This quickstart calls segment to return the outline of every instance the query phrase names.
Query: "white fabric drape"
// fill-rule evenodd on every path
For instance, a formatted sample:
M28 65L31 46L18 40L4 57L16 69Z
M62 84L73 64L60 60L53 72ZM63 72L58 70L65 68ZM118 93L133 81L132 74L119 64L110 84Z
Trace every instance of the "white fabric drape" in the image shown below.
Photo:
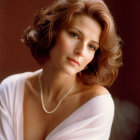
M114 115L114 103L110 94L106 94L98 96L97 96L91 99L80 107L67 118L56 127L45 139L46 140L108 140L110 135L111 128ZM11 76L7 78L1 83L0 88L0 140L24 140L23 131L23 111L24 83L26 78L41 71L40 69L39 71L33 72L28 72Z

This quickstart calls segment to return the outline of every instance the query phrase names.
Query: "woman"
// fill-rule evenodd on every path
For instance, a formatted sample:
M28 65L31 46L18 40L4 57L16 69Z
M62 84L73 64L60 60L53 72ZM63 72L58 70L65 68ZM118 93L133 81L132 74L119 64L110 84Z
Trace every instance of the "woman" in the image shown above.
M113 19L107 7L103 1L99 0L58 0L48 7L41 10L35 17L33 23L26 31L22 40L31 50L32 54L39 64L41 65L42 69L35 72L28 72L11 76L7 78L1 83L0 90L0 110L1 112L0 139L5 140L76 140L105 140L109 139L114 113L114 106L112 98L109 92L105 87L112 85L117 76L119 68L121 64L121 56L120 39L116 33Z

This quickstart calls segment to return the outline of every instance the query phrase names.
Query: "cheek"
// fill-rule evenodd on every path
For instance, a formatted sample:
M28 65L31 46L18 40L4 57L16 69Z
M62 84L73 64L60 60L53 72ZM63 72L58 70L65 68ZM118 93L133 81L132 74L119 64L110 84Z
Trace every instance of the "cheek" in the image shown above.
M60 52L65 52L69 50L71 46L70 43L70 42L64 34L62 37L61 35L58 39L58 42L56 42L56 45L59 52L62 51Z
M74 49L77 43L77 40L73 40L67 32L62 32L59 36L58 41L57 45L58 44L60 48L58 48L62 50L60 51L68 52L72 52Z
M94 58L94 54L96 53L93 54L92 52L92 54L87 56L86 61L88 63L90 63Z

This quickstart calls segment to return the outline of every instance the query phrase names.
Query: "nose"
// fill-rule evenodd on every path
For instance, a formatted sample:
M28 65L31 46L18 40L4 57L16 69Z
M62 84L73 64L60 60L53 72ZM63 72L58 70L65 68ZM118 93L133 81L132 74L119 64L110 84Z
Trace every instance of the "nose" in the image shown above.
M75 55L83 57L84 55L85 49L85 45L81 43L77 44L77 45L74 51Z

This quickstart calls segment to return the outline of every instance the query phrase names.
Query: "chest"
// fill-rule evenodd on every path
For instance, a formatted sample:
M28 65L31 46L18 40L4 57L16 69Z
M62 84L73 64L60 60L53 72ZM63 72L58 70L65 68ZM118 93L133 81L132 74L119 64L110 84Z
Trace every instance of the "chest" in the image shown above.
M80 104L77 100L71 99L67 99L63 102L62 102L58 108L54 113L50 114L45 113L42 107L41 102L40 100L37 100L33 98L26 96L24 98L24 140L44 140L54 128L55 128L69 116L77 109L79 108ZM70 103L73 102L73 104ZM63 115L62 113L63 111Z

